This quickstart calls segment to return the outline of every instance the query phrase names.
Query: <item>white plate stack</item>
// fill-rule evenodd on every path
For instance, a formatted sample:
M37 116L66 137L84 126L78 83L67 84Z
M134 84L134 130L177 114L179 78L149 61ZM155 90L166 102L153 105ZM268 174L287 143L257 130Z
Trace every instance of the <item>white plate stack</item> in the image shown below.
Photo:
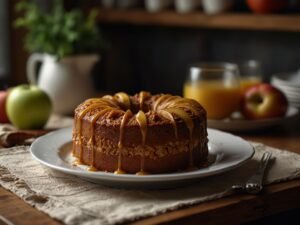
M271 79L271 83L278 88L284 92L284 93L287 97L290 105L300 108L300 71L294 73L282 74L274 75Z

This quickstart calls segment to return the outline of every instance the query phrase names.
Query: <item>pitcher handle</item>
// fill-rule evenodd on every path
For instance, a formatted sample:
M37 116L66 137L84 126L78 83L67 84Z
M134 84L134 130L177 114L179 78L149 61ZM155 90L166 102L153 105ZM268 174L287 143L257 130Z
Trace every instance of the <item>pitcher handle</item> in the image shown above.
M44 58L44 55L39 53L33 53L29 58L27 62L26 68L27 72L27 80L28 80L30 84L37 84L37 80L36 67L38 62L42 63Z

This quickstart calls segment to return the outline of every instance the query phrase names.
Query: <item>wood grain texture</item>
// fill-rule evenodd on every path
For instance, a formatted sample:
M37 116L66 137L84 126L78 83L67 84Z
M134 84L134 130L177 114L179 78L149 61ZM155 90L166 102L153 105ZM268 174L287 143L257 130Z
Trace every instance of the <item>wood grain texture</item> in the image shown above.
M173 11L164 11L152 13L139 9L132 10L99 10L98 21L102 23L120 23L136 25L149 25L168 26L183 27L206 28L233 29L260 30L300 32L300 16L296 14L275 15L277 14L260 15L248 13L233 13L213 15L208 15L198 11L184 14L180 14Z
M18 225L32 225L36 224L51 225L60 225L62 224L53 219L48 216L42 212L35 209L20 199L15 195L1 187L0 188L0 215L12 222L13 224ZM0 225L2 225L1 222L0 220Z
M9 77L9 81L10 85L15 85L20 83L24 83L27 81L26 74L24 71L26 71L26 64L28 56L28 52L25 51L24 46L24 39L26 32L24 29L16 28L14 24L15 19L21 16L21 13L15 11L15 4L21 0L12 0L7 2L9 2L9 9L10 21L9 25L10 33L11 65L11 73Z
M300 197L299 193L300 189L300 180L283 183L285 184L276 184L267 186L263 194L257 196L249 195L236 195L205 203L199 205L160 215L159 216L135 222L134 225L166 224L199 224L199 221L204 224L214 225L223 224L229 217L231 225L239 224L260 218L276 213L290 209L300 207Z

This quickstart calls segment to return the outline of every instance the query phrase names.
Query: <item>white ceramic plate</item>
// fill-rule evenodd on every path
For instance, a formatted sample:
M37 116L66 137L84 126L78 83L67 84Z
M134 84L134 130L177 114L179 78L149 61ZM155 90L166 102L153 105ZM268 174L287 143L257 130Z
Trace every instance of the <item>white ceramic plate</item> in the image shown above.
M276 118L268 119L257 120L235 119L213 120L208 120L208 127L225 131L233 132L242 131L250 131L264 129L277 125L283 124L292 119L297 115L299 110L297 108L290 106L285 117Z
M224 172L237 167L243 164L253 156L254 150L252 146L246 141L236 136L223 132L211 129L208 129L209 145L209 158L213 160L211 164L207 167L188 172L180 172L164 174L140 176L128 174L121 175L117 175L107 172L94 172L88 171L86 166L73 166L71 162L75 159L71 156L71 140L72 128L66 128L48 134L37 139L31 146L31 153L34 159L38 160L41 163L50 168L74 175L89 181L110 186L130 188L172 188L184 185L195 181L199 178L201 178Z
M271 83L274 84L286 86L295 88L299 89L300 87L300 72L296 72L298 73L289 73L279 74L273 75L271 79Z
M280 89L289 93L295 94L299 94L300 90L300 86L299 88L296 88L289 86L280 85L274 84L274 86Z

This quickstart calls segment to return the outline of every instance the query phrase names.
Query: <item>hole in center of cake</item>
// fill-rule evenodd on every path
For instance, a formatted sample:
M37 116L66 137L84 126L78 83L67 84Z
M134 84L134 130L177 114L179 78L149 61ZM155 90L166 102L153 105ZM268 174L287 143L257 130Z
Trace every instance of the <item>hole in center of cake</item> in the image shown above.
M133 102L135 103L131 104L130 108L129 108L133 114L137 114L140 110L142 111L146 114L148 112L152 110L151 105L150 106L149 102L144 102L142 105L137 102ZM128 109L122 109L125 111Z

